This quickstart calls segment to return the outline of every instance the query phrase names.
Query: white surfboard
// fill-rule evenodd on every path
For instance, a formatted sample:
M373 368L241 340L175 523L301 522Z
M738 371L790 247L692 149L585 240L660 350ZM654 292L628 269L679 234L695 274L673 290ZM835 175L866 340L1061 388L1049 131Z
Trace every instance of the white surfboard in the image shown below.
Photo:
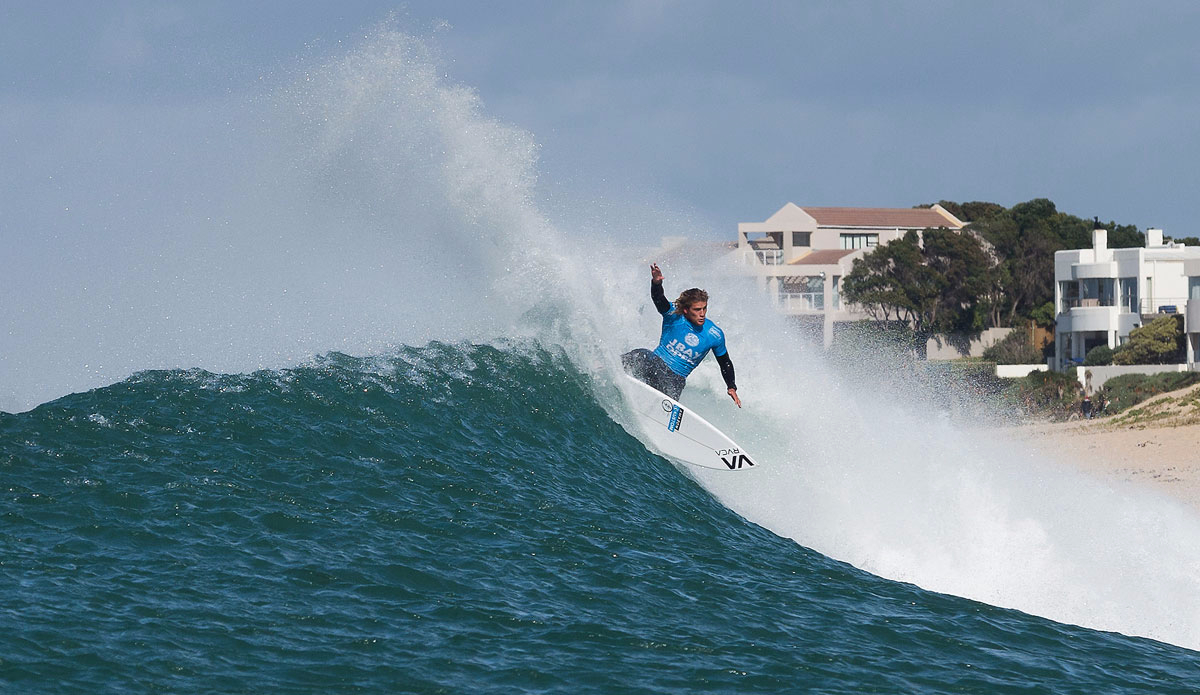
M619 383L645 435L659 452L688 465L726 471L753 470L758 464L743 448L701 417L661 392L628 375L622 375Z

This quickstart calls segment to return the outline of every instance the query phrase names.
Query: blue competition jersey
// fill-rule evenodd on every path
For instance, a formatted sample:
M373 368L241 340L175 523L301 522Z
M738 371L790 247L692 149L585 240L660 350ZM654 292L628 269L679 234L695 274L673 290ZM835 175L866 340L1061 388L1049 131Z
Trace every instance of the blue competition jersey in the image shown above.
M675 373L685 377L700 364L710 349L719 357L727 353L723 331L710 320L706 319L702 327L698 328L683 316L674 313L674 302L663 316L662 334L659 345L654 351Z

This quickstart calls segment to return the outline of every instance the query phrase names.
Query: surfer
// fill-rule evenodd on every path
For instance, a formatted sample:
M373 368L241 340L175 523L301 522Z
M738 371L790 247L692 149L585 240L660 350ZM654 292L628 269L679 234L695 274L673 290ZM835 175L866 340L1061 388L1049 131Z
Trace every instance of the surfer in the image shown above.
M659 346L653 351L642 348L636 349L622 355L623 368L631 375L674 399L678 400L685 386L686 378L711 350L716 358L729 395L737 406L741 407L734 379L734 368L725 345L724 332L706 317L708 296L704 290L697 288L685 290L674 303L667 301L662 285L664 276L656 263L651 266L651 297L658 312L663 315L662 330Z

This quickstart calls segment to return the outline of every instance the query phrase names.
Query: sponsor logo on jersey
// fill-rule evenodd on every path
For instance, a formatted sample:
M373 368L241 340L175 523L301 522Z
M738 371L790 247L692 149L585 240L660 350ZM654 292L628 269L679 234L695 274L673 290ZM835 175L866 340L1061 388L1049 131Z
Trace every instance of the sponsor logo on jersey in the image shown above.
M678 340L672 339L665 347L666 351L672 355L688 362L693 365L697 364L700 357L699 353L681 344Z
M684 340L689 347L695 347L699 344L700 340L698 336L694 333L689 332L685 336Z

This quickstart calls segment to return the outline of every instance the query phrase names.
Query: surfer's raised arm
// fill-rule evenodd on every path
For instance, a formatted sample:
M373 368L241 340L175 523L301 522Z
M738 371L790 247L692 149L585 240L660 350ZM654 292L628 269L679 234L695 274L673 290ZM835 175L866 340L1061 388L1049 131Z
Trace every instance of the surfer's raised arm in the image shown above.
M666 299L663 287L663 274L656 263L650 264L651 276L651 298L659 314L666 314L670 309L670 302Z

